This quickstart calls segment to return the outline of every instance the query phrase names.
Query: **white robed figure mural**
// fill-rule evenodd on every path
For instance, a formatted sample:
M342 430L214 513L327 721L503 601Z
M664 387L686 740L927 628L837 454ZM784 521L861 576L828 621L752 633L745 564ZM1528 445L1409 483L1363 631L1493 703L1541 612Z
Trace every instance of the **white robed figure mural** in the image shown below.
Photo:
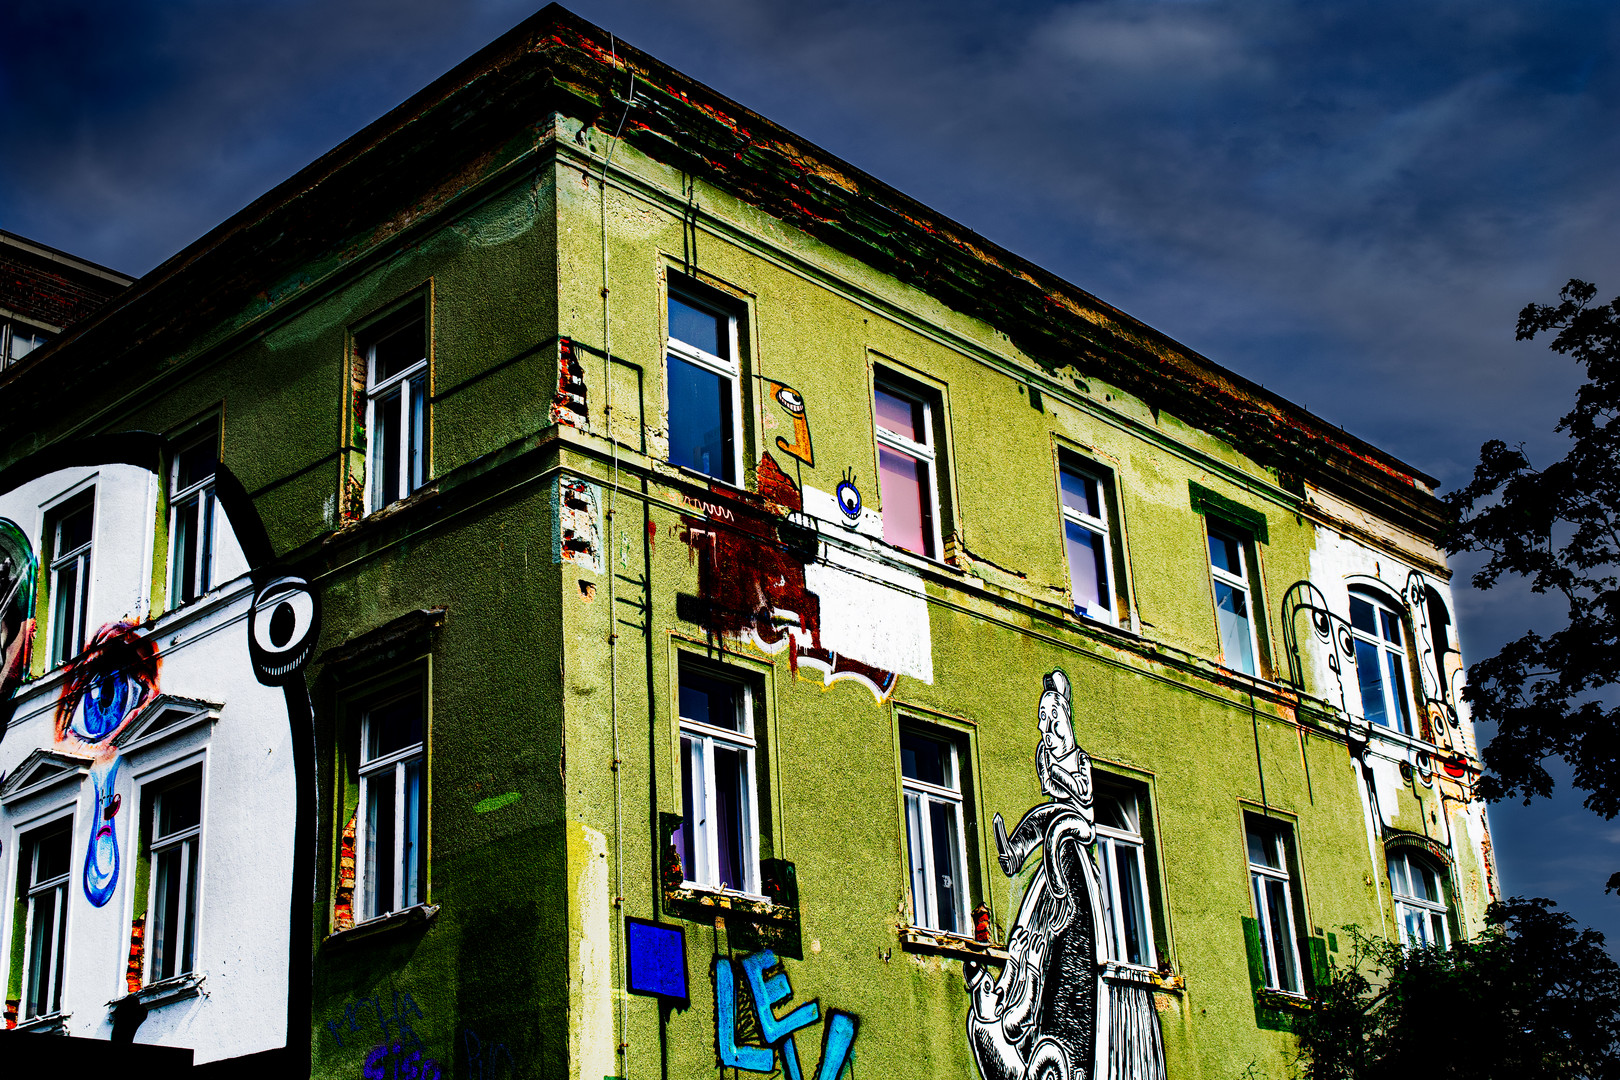
M1090 758L1074 739L1070 682L1060 669L1046 675L1038 710L1037 772L1046 801L1029 809L1009 835L1000 812L993 817L999 861L1007 877L1018 875L1038 847L1043 852L1007 940L1008 960L998 979L984 964L968 963L964 971L971 1004L965 1025L983 1080L1161 1080L1165 1075L1162 1041L1148 988L1103 978L1111 942L1098 871L1089 848L1095 838L1095 801Z

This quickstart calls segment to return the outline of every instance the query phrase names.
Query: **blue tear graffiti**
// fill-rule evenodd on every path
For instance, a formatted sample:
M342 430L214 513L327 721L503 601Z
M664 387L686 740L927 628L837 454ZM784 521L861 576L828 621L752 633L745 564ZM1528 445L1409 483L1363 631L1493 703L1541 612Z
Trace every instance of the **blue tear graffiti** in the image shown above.
M818 1001L804 1002L779 1018L774 1007L787 1002L793 992L786 972L769 975L780 963L771 950L762 950L740 960L744 982L764 1046L738 1042L737 978L731 959L717 957L714 972L717 1052L722 1066L763 1073L773 1072L779 1058L786 1080L804 1080L795 1035L820 1019L820 1009ZM820 1063L812 1080L836 1080L846 1071L859 1023L852 1014L829 1008L823 1031Z
M98 907L104 906L112 896L117 884L119 868L119 848L116 832L116 817L121 805L121 797L114 792L120 760L115 758L105 770L92 773L98 813L92 829L83 869L83 890L90 903Z

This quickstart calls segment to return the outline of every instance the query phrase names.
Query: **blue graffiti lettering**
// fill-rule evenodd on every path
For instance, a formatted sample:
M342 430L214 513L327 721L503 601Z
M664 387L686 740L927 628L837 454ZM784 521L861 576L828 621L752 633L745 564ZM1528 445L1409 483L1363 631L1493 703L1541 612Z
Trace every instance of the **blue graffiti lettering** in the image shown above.
M401 1042L381 1044L373 1049L366 1058L363 1074L364 1080L441 1080L441 1072L438 1065L433 1059L424 1057L420 1049L411 1050Z
M779 963L772 950L763 950L740 960L745 981L767 1048L737 1042L736 978L730 959L717 957L714 972L718 1055L722 1065L761 1073L772 1072L779 1056L787 1080L803 1080L794 1034L815 1023L821 1015L818 1001L805 1002L779 1018L773 1008L793 996L787 973L766 977ZM823 1032L821 1056L814 1080L838 1080L851 1058L858 1027L858 1019L845 1011L828 1009Z

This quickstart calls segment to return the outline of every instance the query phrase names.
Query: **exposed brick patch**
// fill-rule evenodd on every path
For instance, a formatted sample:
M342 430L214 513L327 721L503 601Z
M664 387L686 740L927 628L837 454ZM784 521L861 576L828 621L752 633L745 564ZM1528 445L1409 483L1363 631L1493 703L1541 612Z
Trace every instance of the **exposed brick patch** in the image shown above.
M353 910L353 897L355 886L355 846L357 811L349 820L343 832L340 849L338 883L336 891L335 912L335 931L351 929L355 922Z
M144 962L144 933L146 918L142 916L134 919L131 929L130 946L125 978L128 991L134 993L140 990L143 984Z

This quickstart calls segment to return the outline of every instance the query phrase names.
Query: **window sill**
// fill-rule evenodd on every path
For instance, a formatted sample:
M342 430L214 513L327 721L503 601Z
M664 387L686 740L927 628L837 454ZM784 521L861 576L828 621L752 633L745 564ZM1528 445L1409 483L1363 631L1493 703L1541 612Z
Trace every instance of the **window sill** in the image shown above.
M139 990L107 1003L111 1007L116 1009L119 1005L132 1000L149 1009L157 1008L170 1003L201 995L206 974L198 972L191 972L147 985Z
M1144 986L1156 991L1180 994L1185 993L1185 979L1179 975L1162 973L1155 969L1114 961L1103 961L1102 974L1105 981Z
M343 947L377 936L382 936L413 927L424 927L435 918L440 909L439 905L416 905L359 923L351 927L335 931L327 936L324 943L332 947Z
M35 1017L19 1022L13 1030L20 1032L29 1032L43 1034L66 1034L66 1022L73 1014L65 1012L56 1012Z
M978 941L973 938L944 931L903 924L898 931L902 949L906 951L933 953L966 961L1004 964L1009 960L1005 946Z
M1269 988L1256 988L1255 993L1256 1000L1264 1006L1296 1012L1308 1010L1312 1003L1305 994Z
M712 909L718 912L731 912L771 921L782 921L793 918L796 914L793 908L783 904L774 903L763 896L684 884L678 887L665 890L665 900L672 903Z

